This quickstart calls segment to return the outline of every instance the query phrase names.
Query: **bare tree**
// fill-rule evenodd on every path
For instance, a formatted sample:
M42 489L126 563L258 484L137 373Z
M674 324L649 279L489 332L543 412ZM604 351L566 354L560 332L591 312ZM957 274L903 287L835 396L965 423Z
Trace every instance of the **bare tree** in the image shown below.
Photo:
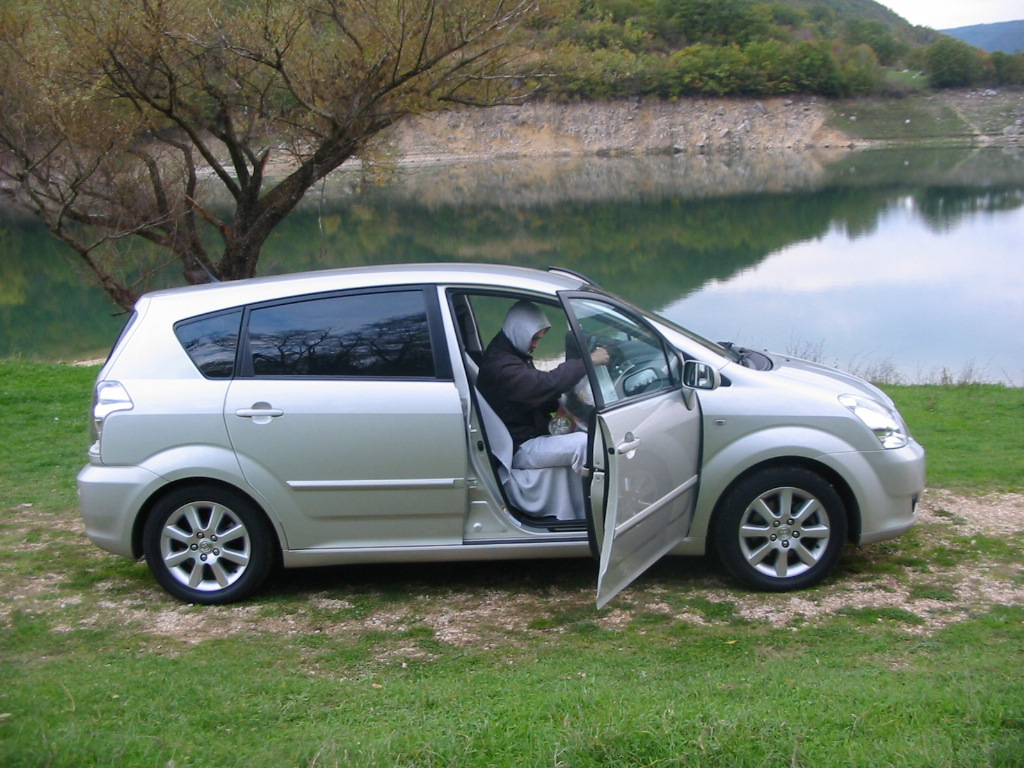
M510 75L514 31L531 10L528 0L57 0L6 4L0 9L0 188L20 206L38 216L54 234L70 246L118 304L130 308L149 276L124 255L126 244L143 238L179 262L189 283L254 276L263 242L315 183L366 148L368 141L406 115L433 111L452 104L493 104L514 98L523 83ZM271 160L286 160L281 177L268 176ZM210 201L226 192L227 205L214 206Z

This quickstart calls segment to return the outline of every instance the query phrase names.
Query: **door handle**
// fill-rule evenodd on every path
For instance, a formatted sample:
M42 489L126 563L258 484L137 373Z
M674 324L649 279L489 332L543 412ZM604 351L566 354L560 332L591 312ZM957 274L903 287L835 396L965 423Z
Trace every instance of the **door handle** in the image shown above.
M636 450L642 442L634 436L632 432L627 432L624 437L624 441L616 446L616 453L621 454L628 454Z
M250 418L254 420L254 423L261 424L269 423L272 418L283 416L284 410L273 408L268 403L256 403L252 407L239 409L235 411L236 416L243 418Z

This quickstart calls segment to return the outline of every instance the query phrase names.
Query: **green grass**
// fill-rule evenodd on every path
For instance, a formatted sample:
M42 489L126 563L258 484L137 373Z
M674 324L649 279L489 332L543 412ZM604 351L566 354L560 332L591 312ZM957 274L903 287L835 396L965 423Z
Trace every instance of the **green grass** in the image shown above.
M29 505L39 505L50 511L66 510L75 504L74 476L83 463L88 439L88 411L96 368L51 365L21 361L0 361L0 411L3 415L0 448L0 509Z
M884 73L882 91L896 95L907 96L913 94L919 94L928 90L927 78L916 71L886 69Z
M205 642L196 647L137 649L129 632L80 630L55 636L38 617L16 617L5 655L9 681L0 697L6 716L0 728L4 766L89 765L287 766L291 765L476 766L570 765L574 766L953 765L1014 765L1024 741L1024 688L1011 655L1022 639L1022 611L1006 609L924 639L899 631L916 624L906 612L857 611L836 618L825 630L790 633L750 626L679 633L674 623L619 631L567 635L553 642L512 637L502 648L441 650L426 637L401 640L432 654L421 660L372 662L372 647L388 638L339 639L311 648L298 639L263 633ZM361 644L367 653L354 659L348 652Z
M0 627L0 765L9 768L45 766L267 766L699 766L1021 766L1024 762L1024 607L963 600L954 577L966 557L1020 585L1024 580L1024 542L1017 536L964 535L957 512L941 514L899 539L846 554L836 578L798 595L753 595L733 587L698 558L663 560L603 611L593 609L593 564L585 561L315 569L282 573L265 593L243 605L204 608L179 604L157 589L144 566L102 553L82 538L74 505L74 476L86 450L91 369L0 361ZM969 491L1021 490L1020 451L1021 391L999 387L888 387L929 454L931 484ZM862 593L871 587L880 597L869 605L852 601L812 618L804 606Z
M975 135L975 131L962 115L941 97L928 94L916 94L902 98L861 98L844 102L836 102L832 108L831 125L854 137L871 141L906 142L937 141L946 143L969 138Z
M928 478L930 486L973 491L1024 491L1024 389L992 385L932 386L886 387L886 391L895 401L915 437L928 451Z

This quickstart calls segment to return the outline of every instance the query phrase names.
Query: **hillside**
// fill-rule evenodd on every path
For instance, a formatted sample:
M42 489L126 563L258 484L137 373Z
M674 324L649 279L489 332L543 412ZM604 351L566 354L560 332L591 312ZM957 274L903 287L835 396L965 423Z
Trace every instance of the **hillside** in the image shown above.
M934 42L938 37L931 29L916 27L888 7L874 0L781 0L785 3L812 14L817 9L823 7L830 9L839 19L857 21L872 21L879 22L891 28L899 34L909 37L916 37L920 43Z
M562 102L649 98L751 96L763 98L801 94L841 97L881 94L902 95L928 87L956 87L1024 84L1024 54L997 61L989 54L931 29L914 26L875 0L674 0L665 3L642 0L568 0L558 7L542 5L526 31L523 76L541 96ZM915 79L913 73L924 71L926 78Z
M1019 20L999 23L975 25L943 30L943 33L988 52L1019 53L1024 52L1024 20Z

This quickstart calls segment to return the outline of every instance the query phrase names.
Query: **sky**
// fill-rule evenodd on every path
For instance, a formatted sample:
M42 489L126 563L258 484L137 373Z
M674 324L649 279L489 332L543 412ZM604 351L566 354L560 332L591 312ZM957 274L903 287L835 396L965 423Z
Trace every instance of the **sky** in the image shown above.
M913 24L938 29L947 29L966 26L1024 19L1024 0L878 0L881 4L891 9Z

